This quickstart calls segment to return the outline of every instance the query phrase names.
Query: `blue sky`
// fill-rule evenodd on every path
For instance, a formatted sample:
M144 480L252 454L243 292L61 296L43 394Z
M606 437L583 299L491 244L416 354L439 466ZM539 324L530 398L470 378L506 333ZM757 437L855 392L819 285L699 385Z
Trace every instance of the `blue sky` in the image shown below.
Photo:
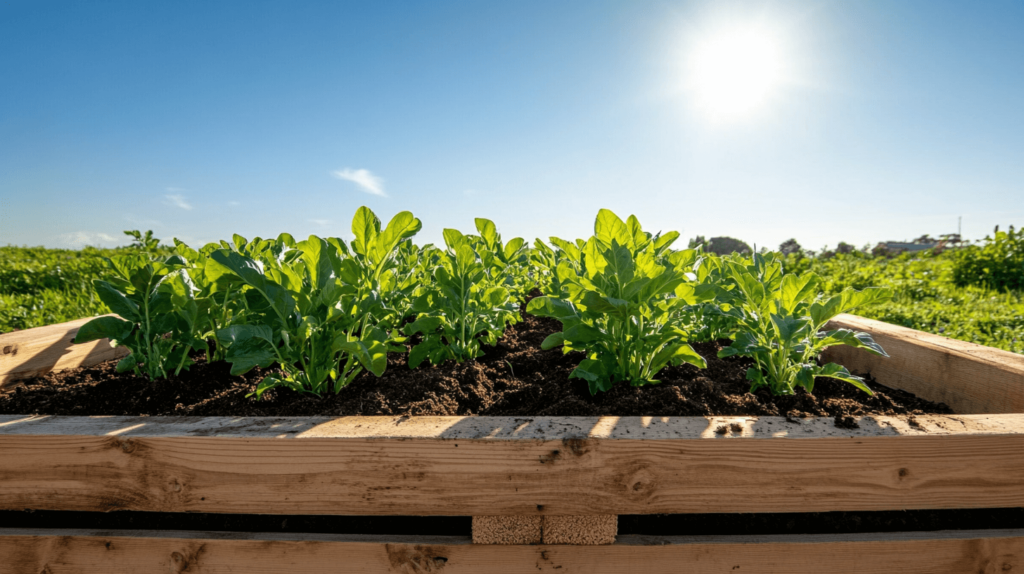
M471 231L474 216L493 218L505 237L587 237L599 207L637 216L649 230L679 229L684 237L728 235L771 247L792 236L808 248L955 232L959 215L967 238L981 238L995 226L1024 223L1024 2L857 1L751 2L585 1L447 2L60 2L0 0L0 244L71 246L124 244L121 229L152 228L158 237L198 244L236 234L270 236L283 232L348 237L352 213L365 204L384 218L409 209L425 223L417 242L438 242L445 226ZM739 118L712 117L697 102L690 65L696 41L754 23L771 28L785 72L755 110Z

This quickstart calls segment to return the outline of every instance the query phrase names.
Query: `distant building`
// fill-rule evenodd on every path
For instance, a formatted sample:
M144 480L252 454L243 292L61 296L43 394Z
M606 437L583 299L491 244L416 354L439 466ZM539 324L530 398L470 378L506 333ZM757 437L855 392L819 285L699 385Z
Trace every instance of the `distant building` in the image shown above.
M871 251L874 253L880 253L898 254L906 252L911 253L932 249L938 252L950 247L955 247L963 243L959 234L948 234L935 239L927 235L918 238L910 242L899 242L889 241L880 243Z

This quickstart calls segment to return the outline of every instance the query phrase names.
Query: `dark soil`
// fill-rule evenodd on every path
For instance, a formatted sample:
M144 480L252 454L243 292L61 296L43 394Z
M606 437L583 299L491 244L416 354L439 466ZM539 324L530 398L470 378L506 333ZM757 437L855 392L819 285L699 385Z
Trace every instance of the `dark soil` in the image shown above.
M973 509L753 514L625 515L618 518L618 535L686 536L711 535L825 534L954 530L1024 529L1024 508L998 509ZM35 528L241 532L471 536L471 517L367 516L292 516L191 513L39 511L0 511L0 528Z
M44 375L0 396L0 414L242 416L381 415L597 416L822 416L833 417L839 427L856 427L855 416L871 414L886 415L947 414L952 412L946 405L928 402L908 393L869 382L875 393L872 397L848 384L831 379L818 379L813 396L800 389L795 396L773 397L765 389L751 395L745 373L752 361L740 358L717 359L716 354L728 341L700 343L692 345L708 362L706 370L686 365L668 368L659 373L661 384L635 387L621 383L608 392L591 396L584 380L568 378L582 353L563 354L562 349L540 350L543 338L561 328L557 321L524 314L524 321L509 327L496 346L474 361L408 369L405 354L393 354L382 378L364 373L337 395L318 397L281 390L268 391L261 400L246 397L271 370L254 370L241 377L230 376L228 363L208 363L202 358L179 377L151 382L145 377L115 373L115 360L95 366Z

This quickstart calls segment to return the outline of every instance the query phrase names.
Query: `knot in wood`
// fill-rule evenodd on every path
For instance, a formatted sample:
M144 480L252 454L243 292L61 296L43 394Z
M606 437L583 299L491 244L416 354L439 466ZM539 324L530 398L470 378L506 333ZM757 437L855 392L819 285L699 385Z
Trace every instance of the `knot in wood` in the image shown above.
M652 474L645 466L641 466L626 475L624 480L628 496L652 496L654 488L654 478Z

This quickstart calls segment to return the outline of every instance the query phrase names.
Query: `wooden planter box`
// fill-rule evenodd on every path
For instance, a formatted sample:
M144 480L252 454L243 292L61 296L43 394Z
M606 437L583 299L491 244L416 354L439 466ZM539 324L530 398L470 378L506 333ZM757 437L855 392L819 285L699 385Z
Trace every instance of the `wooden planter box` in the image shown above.
M0 529L0 573L223 572L405 572L713 573L1024 573L1024 530L955 531L884 534L668 537L622 536L613 544L600 545L620 514L737 513L1024 507L1024 356L850 316L842 316L834 323L870 332L893 357L885 359L843 348L830 357L889 386L905 389L969 415L860 418L858 429L838 429L830 417L793 421L780 417L437 417L248 418L0 416L0 510L154 511L274 514L411 515L474 516L474 538L438 537L16 529ZM64 354L79 322L0 335L0 384L13 384L21 376L112 358L112 350L101 345Z

